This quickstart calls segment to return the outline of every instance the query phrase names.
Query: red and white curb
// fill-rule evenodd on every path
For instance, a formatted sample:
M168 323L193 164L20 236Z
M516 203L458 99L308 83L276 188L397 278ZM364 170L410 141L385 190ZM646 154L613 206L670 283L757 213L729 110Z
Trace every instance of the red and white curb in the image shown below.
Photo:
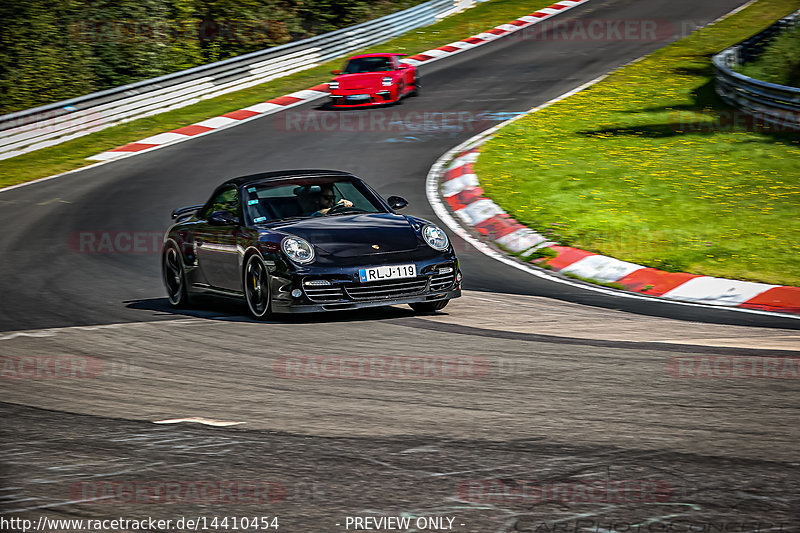
M319 99L328 95L328 84L322 84L314 87L250 106L168 132L159 134L88 157L89 160L110 161L146 152L204 135L251 120ZM522 30L591 0L562 0L547 7L463 40L458 41L405 58L403 62L413 65L427 64L488 43L506 35Z
M609 295L636 299L659 300L674 304L714 308L725 307L743 312L787 316L800 315L800 287L783 286L734 280L684 273L671 273L570 247L561 246L515 220L484 194L473 166L480 154L480 146L490 139L499 129L528 114L536 112L587 88L607 77L603 75L521 115L497 125L471 138L443 155L429 171L426 184L427 197L437 216L455 233L486 255L515 268L551 281ZM626 291L578 282L552 272L574 275L584 279L621 285ZM538 250L546 247L555 253L555 257L530 257ZM716 20L712 24L740 11L755 2L751 1ZM519 257L514 258L501 250L510 251Z
M684 273L667 272L567 246L561 246L515 220L484 194L473 166L480 154L480 146L490 139L498 129L512 121L508 121L467 141L441 158L429 173L427 186L428 198L436 213L452 230L485 253L519 268L523 262L564 274L602 283L616 283L637 296L658 297L666 300L761 311L800 314L800 288L734 280ZM576 284L533 268L522 268L538 275L570 284ZM555 257L529 257L542 248L548 248L555 253ZM592 290L619 295L635 295L616 290L592 286ZM599 78L563 96L559 100L599 81ZM517 254L519 259L512 259L498 250L504 250ZM497 250L486 245L487 241L495 245ZM542 106L528 112L533 112L546 106Z
M248 120L271 114L327 96L328 92L328 84L322 84L314 87L250 106L171 131L153 136L88 157L89 160L107 161L148 151L164 146L173 144L239 124Z

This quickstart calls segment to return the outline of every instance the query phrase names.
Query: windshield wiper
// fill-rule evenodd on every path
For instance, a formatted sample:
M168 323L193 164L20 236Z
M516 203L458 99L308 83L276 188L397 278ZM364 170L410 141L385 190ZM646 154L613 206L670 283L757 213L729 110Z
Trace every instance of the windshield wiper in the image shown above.
M268 224L280 222L286 222L294 220L305 219L310 217L307 216L290 216L292 217L287 217L268 220L263 221L261 222L256 223L258 224Z

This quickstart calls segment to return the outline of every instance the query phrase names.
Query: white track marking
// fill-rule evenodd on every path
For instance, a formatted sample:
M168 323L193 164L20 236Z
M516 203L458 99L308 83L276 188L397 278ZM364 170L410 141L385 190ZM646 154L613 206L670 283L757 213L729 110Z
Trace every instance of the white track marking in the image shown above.
M279 109L283 109L285 107L280 105L268 102L262 102L262 103L251 105L242 109L258 113L265 113Z
M465 174L456 178L443 182L443 191L442 196L447 197L452 196L461 192L466 189L478 186L479 182L477 176L474 174Z
M194 125L211 128L215 128L213 129L224 127L238 122L240 121L227 117L219 116L204 120L200 122L195 123Z
M604 282L614 282L638 270L645 268L644 266L627 262L610 257L601 255L593 255L584 258L560 270L561 273L567 274L571 274Z
M667 298L690 300L701 302L714 301L719 305L730 306L735 306L745 302L772 288L779 287L774 285L710 277L697 277L689 280L661 296Z
M188 319L174 319L151 321L125 322L87 326L70 326L30 330L23 330L10 332L4 335L0 334L0 340L10 340L19 337L51 337L61 333L68 333L74 331L90 331L121 328L129 326L137 326L153 324L186 325L207 324L206 320L202 318L190 318Z
M144 144L163 144L171 142L185 138L187 136L177 133L171 132L167 132L148 137L137 142Z
M217 427L225 427L243 424L246 422L228 421L222 421L198 417L191 417L189 418L167 419L163 420L153 421L154 423L159 424L194 423Z

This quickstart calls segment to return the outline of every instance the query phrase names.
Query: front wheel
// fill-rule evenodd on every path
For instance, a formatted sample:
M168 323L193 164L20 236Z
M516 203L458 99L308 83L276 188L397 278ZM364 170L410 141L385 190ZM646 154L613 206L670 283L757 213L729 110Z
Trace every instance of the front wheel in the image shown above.
M439 300L441 301L429 302L421 302L413 303L409 304L414 311L418 313L430 313L438 311L444 308L449 302L449 300Z
M259 255L253 254L248 258L244 268L244 272L243 277L245 298L249 313L254 318L260 320L267 318L271 311L271 298L269 286L269 275L265 264Z
M408 95L404 94L405 90L405 85L402 81L398 83L397 89L396 100L392 103L395 105L401 105L405 96L407 96Z
M162 270L164 283L170 304L176 308L190 307L191 303L187 286L185 272L179 250L176 244L170 241L164 248L162 260Z

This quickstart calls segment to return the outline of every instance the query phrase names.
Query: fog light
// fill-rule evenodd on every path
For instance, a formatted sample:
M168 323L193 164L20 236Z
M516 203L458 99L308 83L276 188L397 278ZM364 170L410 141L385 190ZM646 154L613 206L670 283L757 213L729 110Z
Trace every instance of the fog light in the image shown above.
M462 279L462 275L461 272L459 272L456 277L456 282L460 284Z
M291 292L292 297L297 298L301 297L302 295L302 291L299 289L293 289Z
M306 286L330 286L331 282L327 280L310 280L304 282L305 287Z

